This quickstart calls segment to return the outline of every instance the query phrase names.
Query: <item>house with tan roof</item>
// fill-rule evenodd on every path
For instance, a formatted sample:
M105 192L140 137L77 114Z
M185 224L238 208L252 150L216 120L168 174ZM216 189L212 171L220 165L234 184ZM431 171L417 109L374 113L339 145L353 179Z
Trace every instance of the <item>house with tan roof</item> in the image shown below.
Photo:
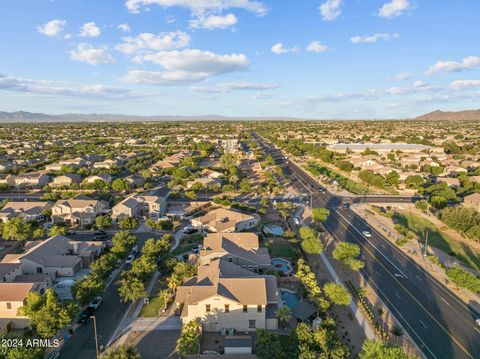
M50 182L50 177L44 173L38 172L32 173L25 173L17 175L14 180L14 186L32 188L41 188Z
M82 178L80 175L76 174L64 174L66 175L57 176L54 178L52 184L51 182L51 186L55 187L62 186L69 186L73 184L78 184L82 182Z
M217 179L213 179L204 177L200 178L197 178L193 180L187 182L186 188L189 189L197 183L203 186L208 188L209 186L219 184L217 185L221 185L222 182L221 181Z
M240 232L255 227L261 218L256 214L247 214L223 208L217 208L200 217L194 218L191 221L192 226L201 230L206 230L212 232Z
M86 197L78 198L64 200L58 200L52 208L52 220L56 223L66 223L70 225L90 225L94 223L97 216L105 214L109 212L109 208L108 203L102 200L96 200Z
M7 222L9 219L18 217L23 219L24 221L28 221L33 220L38 222L42 222L46 219L45 212L46 211L53 207L53 202L17 202L13 201L7 203L0 211L0 222Z
M99 180L103 181L107 183L111 183L112 182L112 178L110 174L101 173L99 174L93 175L85 178L84 181L86 183L93 183L98 180Z
M105 246L104 242L96 241L75 241L61 235L57 235L42 241L31 241L26 243L24 247L24 252L19 254L7 254L0 263L20 264L22 275L38 275L36 274L48 275L52 281L57 277L72 277L80 268L87 268L101 252Z
M468 208L472 208L479 212L480 212L480 194L478 193L474 193L464 197L463 204L464 206Z
M151 217L160 217L166 212L166 201L164 197L149 195L134 194L134 195L127 197L112 208L112 219L117 220L129 217L141 217L147 215Z
M184 325L193 320L199 321L202 325L204 331L214 332L231 329L244 332L249 331L255 331L257 328L275 330L279 327L275 313L277 309L277 288L276 277L271 275L259 275L224 260L216 259L208 265L199 267L197 275L186 280L182 285L178 287L173 308L180 317Z
M15 184L15 176L10 174L0 174L0 184L3 184L9 186L14 186Z
M18 314L18 309L24 305L24 301L29 293L35 291L37 286L35 283L0 283L0 333L6 333L13 329L27 329L30 325L30 320L28 317Z
M267 247L259 247L258 235L248 232L244 233L209 233L204 239L203 246L199 256L199 265L208 265L213 261L217 259L222 259L246 269L251 270L257 273L262 273L271 266L271 260Z

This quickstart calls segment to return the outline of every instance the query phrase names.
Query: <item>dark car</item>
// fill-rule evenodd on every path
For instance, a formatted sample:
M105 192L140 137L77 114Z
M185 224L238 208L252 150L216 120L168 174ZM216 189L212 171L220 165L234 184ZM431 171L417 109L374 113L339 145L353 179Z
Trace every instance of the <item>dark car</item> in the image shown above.
M98 240L102 241L103 240L107 240L108 238L107 233L105 231L101 230L97 231L96 230L93 234L93 240Z
M94 308L88 307L87 306L79 315L77 321L78 324L84 325L90 318L90 316L92 316L95 310Z
M348 203L344 203L343 206L344 209L349 209L350 208L350 204Z

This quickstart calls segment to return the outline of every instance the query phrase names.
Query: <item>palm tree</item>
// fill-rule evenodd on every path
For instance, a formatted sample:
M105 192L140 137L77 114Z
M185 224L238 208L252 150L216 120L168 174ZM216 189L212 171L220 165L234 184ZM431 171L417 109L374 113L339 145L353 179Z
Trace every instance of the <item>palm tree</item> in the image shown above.
M167 307L171 297L171 293L166 289L164 289L159 292L158 296L162 302L163 304L163 311L165 311Z
M276 311L277 320L278 319L282 324L287 325L291 317L291 311L289 307L285 306L284 306L280 308Z

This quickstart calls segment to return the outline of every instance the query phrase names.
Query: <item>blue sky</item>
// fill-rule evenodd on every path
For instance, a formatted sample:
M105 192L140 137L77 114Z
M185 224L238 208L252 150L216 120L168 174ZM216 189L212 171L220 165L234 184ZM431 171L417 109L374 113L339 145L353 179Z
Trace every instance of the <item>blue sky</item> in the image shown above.
M437 109L456 110L480 108L480 1L348 0L64 0L3 0L0 5L0 111L20 110L49 113L113 113L137 115L195 115L216 114L230 116L288 116L310 118L398 118L414 116Z

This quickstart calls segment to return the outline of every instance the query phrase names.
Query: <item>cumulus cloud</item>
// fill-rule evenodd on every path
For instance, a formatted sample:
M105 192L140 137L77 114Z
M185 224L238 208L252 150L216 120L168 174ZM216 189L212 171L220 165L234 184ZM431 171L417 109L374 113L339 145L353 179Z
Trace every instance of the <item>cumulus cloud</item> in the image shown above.
M42 25L37 27L37 30L42 34L50 37L54 37L59 35L64 29L67 23L65 20L54 19Z
M401 72L403 73L398 73L398 74L388 79L388 80L395 81L400 81L409 80L411 78L411 74L407 72Z
M122 38L122 43L117 45L115 49L125 54L135 54L156 51L172 50L182 48L188 46L191 40L190 36L186 33L181 31L175 31L173 32L164 32L157 35L150 33L142 33L134 37L126 37Z
M287 48L280 42L275 44L271 47L271 52L277 55L278 55L291 52L295 52L297 50L294 48Z
M306 48L307 51L312 52L318 53L327 51L328 49L329 48L325 45L321 44L321 42L319 41L312 41Z
M327 0L319 6L319 9L321 14L324 21L331 21L337 18L341 13L340 7L342 2L342 0Z
M101 33L101 31L99 27L93 22L87 22L89 23L85 23L81 28L81 30L79 36L82 37L98 37Z
M131 29L129 25L127 24L129 23L123 23L119 25L118 26L117 28L124 32L131 32Z
M249 66L249 59L243 54L236 54L220 55L209 51L205 51L194 49L185 49L187 50L161 51L150 54L138 55L135 59L138 63L149 62L162 66L166 71L152 72L153 71L133 70L129 71L123 78L124 81L136 83L163 84L171 84L200 81L212 76L244 70Z
M428 77L429 76L442 72L452 73L453 72L459 72L465 70L470 70L477 67L480 67L480 56L470 56L465 58L461 62L453 61L438 61L428 69L425 73Z
M461 90L473 88L480 87L480 80L457 80L450 83L449 87L454 90Z
M223 16L219 15L199 16L199 17L190 21L190 27L194 28L213 29L223 29L227 28L236 24L238 20L236 16L230 13Z
M402 15L403 12L411 8L412 6L409 1L410 0L393 0L385 4L379 9L378 16L386 18L390 18Z
M398 38L400 35L397 33L390 34L386 33L375 33L377 34L367 35L363 35L359 36L359 35L351 37L351 42L356 44L361 43L375 43L379 41L379 40L390 41L390 40Z
M232 8L242 9L261 15L266 15L267 9L261 1L247 0L126 0L125 5L128 10L133 13L139 13L141 9L152 5L157 5L166 8L176 6L189 9L193 15L196 15L210 13L220 13L225 10Z
M241 82L232 82L228 83L219 83L212 87L199 87L195 86L190 88L192 91L202 93L221 93L230 92L234 90L250 90L259 91L275 89L281 86L277 83L263 83Z
M95 47L91 45L84 43L80 43L75 50L69 51L70 59L75 61L84 62L92 65L105 64L111 64L115 63L115 61L110 54L107 47L103 46L99 47Z

